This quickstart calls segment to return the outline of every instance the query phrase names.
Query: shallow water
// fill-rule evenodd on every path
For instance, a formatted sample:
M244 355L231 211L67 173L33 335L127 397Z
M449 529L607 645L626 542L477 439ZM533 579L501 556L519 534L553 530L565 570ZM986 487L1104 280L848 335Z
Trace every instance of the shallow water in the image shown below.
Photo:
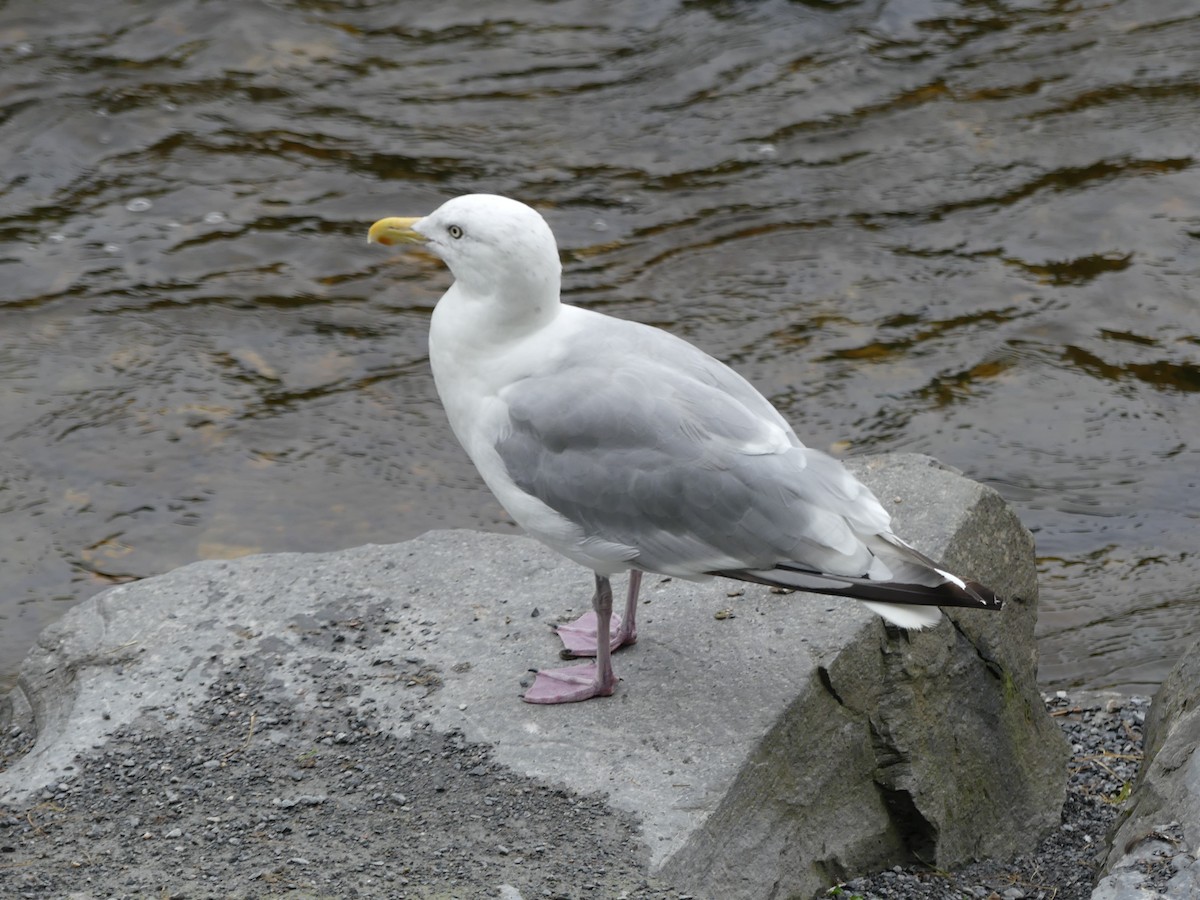
M809 444L860 453L907 449L929 453L1002 491L1037 536L1043 576L1042 677L1049 685L1151 689L1200 628L1200 412L1200 188L1194 155L1200 143L1200 13L1191 0L808 0L804 2L304 2L11 0L0 5L0 542L0 673L12 674L40 627L95 590L203 558L403 540L431 527L513 528L450 436L430 381L424 345L428 313L449 277L433 258L366 247L365 228L381 214L423 214L451 195L480 190L516 195L544 210L560 238L571 300L673 330L736 366L777 403Z

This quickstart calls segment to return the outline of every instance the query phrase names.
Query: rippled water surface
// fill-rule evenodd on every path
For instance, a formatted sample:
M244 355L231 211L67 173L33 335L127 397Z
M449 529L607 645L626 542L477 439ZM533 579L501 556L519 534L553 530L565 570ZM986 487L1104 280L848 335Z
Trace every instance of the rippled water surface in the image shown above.
M398 541L432 527L513 528L454 442L435 397L424 349L428 314L449 276L433 258L366 247L365 228L382 214L422 214L456 193L508 193L542 208L559 236L573 301L672 329L737 367L772 397L812 446L925 451L1002 491L1037 537L1043 574L1042 675L1047 684L1149 688L1200 629L1200 311L1200 8L1191 0L816 0L797 2L524 2L8 0L0 9L0 673L11 673L40 627L95 590L202 558Z

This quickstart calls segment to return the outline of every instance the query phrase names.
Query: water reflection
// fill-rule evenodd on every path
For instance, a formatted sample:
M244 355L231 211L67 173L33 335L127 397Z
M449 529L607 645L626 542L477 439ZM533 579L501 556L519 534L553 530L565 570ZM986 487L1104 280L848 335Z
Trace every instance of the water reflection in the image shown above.
M40 626L97 588L202 558L402 540L433 526L511 527L450 437L427 374L426 317L448 278L437 262L414 254L388 259L363 245L364 226L382 214L418 213L470 189L510 193L545 209L562 241L567 285L576 301L672 329L737 366L765 390L813 445L928 452L1003 491L1036 534L1044 562L1043 677L1054 685L1147 686L1157 681L1197 627L1197 422L1200 199L1195 178L1200 15L1184 0L970 2L614 3L174 2L8 2L0 19L0 143L9 162L0 176L0 424L0 554L8 578L0 602L0 672L11 671Z

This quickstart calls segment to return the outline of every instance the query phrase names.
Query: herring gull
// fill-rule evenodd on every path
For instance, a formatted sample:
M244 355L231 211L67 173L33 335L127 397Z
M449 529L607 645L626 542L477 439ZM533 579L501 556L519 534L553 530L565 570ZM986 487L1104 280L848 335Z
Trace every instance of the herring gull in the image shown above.
M540 671L522 699L534 703L560 703L611 695L616 687L610 652L636 640L636 610L642 572L700 581L712 575L858 599L889 622L909 630L936 625L942 605L997 610L1002 602L991 590L945 571L891 532L889 515L868 488L833 457L805 446L777 410L744 377L670 332L560 302L561 267L554 236L539 212L510 198L480 194L455 197L424 218L384 218L370 226L368 241L383 245L418 243L444 260L456 280L436 304L429 330L429 354L436 387L454 432L491 491L527 533L595 573L593 611L556 629L570 656L595 656L596 662ZM630 571L624 616L614 615L610 575Z

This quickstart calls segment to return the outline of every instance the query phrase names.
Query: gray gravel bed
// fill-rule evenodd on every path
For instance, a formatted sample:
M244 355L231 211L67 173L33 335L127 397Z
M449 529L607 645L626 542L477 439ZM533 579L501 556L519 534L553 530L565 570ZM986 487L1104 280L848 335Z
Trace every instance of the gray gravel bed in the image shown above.
M262 690L265 667L250 658L210 686L193 724L178 728L148 717L114 733L107 743L78 758L73 776L44 788L39 799L23 808L0 808L0 896L8 898L244 898L272 896L350 898L606 898L687 900L651 875L632 820L608 808L601 796L580 796L518 776L493 762L488 748L418 726L395 735L349 700L354 686L331 680L321 694L289 707ZM1073 745L1068 798L1060 829L1030 856L947 873L920 866L901 867L843 885L842 897L1022 900L1086 900L1096 879L1097 857L1125 786L1137 772L1147 700L1134 697L1076 701L1060 693L1046 702ZM0 737L0 761L22 751L30 736L13 731Z
M649 876L632 820L610 810L601 796L579 796L516 775L491 761L489 748L466 742L461 735L417 728L399 737L381 730L377 721L346 703L348 687L334 682L300 709L278 704L258 688L265 673L252 659L214 684L197 708L196 726L176 729L145 719L118 731L92 754L78 757L73 777L47 787L27 809L0 809L0 897L9 898L244 898L273 896L339 898L457 898L515 896L525 899L570 897L683 898Z

